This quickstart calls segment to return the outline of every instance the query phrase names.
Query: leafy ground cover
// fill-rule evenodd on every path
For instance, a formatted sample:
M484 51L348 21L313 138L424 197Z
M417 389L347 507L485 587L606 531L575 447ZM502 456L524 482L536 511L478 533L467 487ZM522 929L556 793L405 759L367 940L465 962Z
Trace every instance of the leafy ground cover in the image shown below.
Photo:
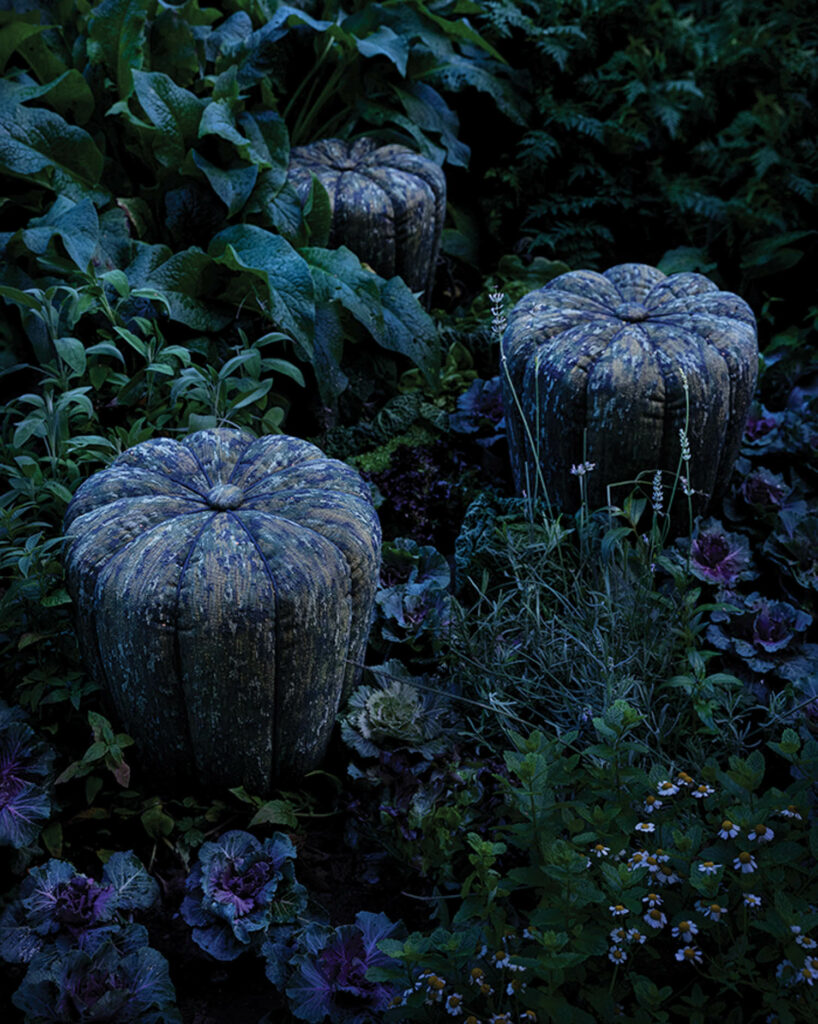
M0 642L5 660L0 708L0 998L14 1020L143 1022L370 1021L813 1021L818 999L818 826L815 803L818 714L818 396L813 285L817 27L810 2L752 3L472 0L314 2L118 0L27 2L0 11L0 296L3 300L0 538ZM167 789L146 780L137 750L79 660L61 560L63 511L81 481L138 441L223 424L306 437L368 479L384 530L383 564L363 683L342 710L323 769L277 793ZM758 318L762 374L727 495L703 520L670 525L667 511L687 472L622 483L609 507L573 515L512 495L500 383L498 338L509 304L566 269L603 268L630 259L704 273L750 300ZM450 203L431 313L399 279L383 281L347 249L328 249L328 200L318 185L303 210L285 179L290 144L363 133L413 146L445 167Z

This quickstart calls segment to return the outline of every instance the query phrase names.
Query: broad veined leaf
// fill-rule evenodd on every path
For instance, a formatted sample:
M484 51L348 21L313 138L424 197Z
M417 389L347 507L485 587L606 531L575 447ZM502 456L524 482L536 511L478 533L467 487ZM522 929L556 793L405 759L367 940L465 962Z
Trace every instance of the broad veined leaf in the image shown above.
M385 25L380 25L377 30L362 38L356 38L355 42L358 50L364 57L384 56L394 64L402 77L406 77L406 71L409 54L409 41L404 37L397 35L392 29Z
M191 150L191 156L193 161L205 176L213 189L227 207L228 216L232 216L244 206L252 193L258 176L258 168L254 165L226 169L218 167L199 154L196 150Z
M263 280L267 292L268 312L301 346L307 357L311 359L314 315L314 286L307 263L285 239L254 225L241 224L227 228L214 237L209 250L216 262L235 270L247 271Z
M211 258L202 250L195 247L174 254L165 246L136 242L136 257L125 271L132 288L133 295L146 297L163 304L171 318L192 328L206 331L222 329L232 318L232 314L225 310L224 304L216 304L211 297L220 292L220 275Z
M225 99L208 102L202 113L198 128L198 137L202 138L208 135L215 135L235 145L240 150L249 148L248 140L236 128L235 120L230 101Z
M0 27L0 72L4 71L9 59L26 40L44 31L48 26L23 21L21 16L19 20L5 24Z
M383 308L384 330L375 336L377 342L385 349L398 352L408 357L421 371L433 386L437 381L440 364L440 353L439 340L433 321L401 278L395 277L381 285L381 300Z
M90 135L82 129L69 124L56 113L42 108L29 108L21 104L8 103L9 93L0 82L0 169L14 176L34 180L75 201L87 198L102 198L103 194L94 188L99 180L103 164L103 157Z
M100 64L104 66L117 86L121 99L127 99L133 91L133 72L143 66L146 40L145 23L155 10L156 0L104 0L94 7L88 23L87 53L91 63Z
M180 88L167 75L160 73L135 71L133 75L135 91L140 104L157 131L154 140L154 150L158 161L164 166L175 168L180 166L189 147L196 138L205 102L187 90Z
M425 132L432 132L438 135L447 152L448 161L456 166L467 167L470 154L469 148L456 137L459 126L458 118L435 89L423 82L416 82L404 89L393 86L394 91L412 122Z
M327 190L315 174L312 174L310 190L304 203L302 213L308 234L308 240L316 246L324 247L328 246L332 223L332 205Z
M231 56L252 33L252 21L249 15L244 11L237 11L229 17L220 25L209 33L205 41L205 53L208 60L214 62L221 56Z
M277 175L271 171L264 171L259 177L257 185L248 205L248 212L258 213L265 223L272 226L289 240L295 240L302 223L302 207L300 199L292 185L285 181L283 185L277 185Z
M320 396L323 403L333 409L339 395L347 388L349 381L340 366L344 348L344 329L337 305L323 304L316 309L314 343L313 366Z
M290 145L287 127L282 117L273 111L260 111L255 113L243 112L237 119L249 143L248 152L241 155L261 165L262 169L268 172L267 179L272 186L279 188L286 182L290 152Z
M74 203L64 196L59 196L45 216L31 219L28 227L21 232L23 242L30 251L39 255L43 254L55 233L59 236L69 256L81 271L86 271L97 247L99 238L99 221L94 203L89 199Z
M87 121L93 112L95 101L92 91L78 69L69 69L41 85L6 82L5 85L15 90L18 103L24 103L32 99L45 99L56 112L62 116L70 115L73 121L81 125Z
M385 329L378 284L380 280L373 272L364 270L357 256L344 246L335 250L307 247L300 251L309 266L315 286L316 299L323 303L338 301L345 308L375 337Z

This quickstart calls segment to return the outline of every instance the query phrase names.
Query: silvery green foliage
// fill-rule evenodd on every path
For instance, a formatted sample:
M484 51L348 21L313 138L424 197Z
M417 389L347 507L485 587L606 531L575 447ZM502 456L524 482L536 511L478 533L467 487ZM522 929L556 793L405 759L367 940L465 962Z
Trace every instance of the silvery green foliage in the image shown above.
M63 951L93 933L116 934L126 925L126 915L135 910L146 910L156 902L159 894L158 885L131 851L114 853L103 868L100 883L78 872L70 862L53 859L31 870L20 886L18 898L8 905L0 918L0 958L12 962L29 962L37 953L51 949Z
M75 947L60 955L53 951L41 951L32 960L22 984L12 998L13 1004L25 1014L25 1024L73 1024L78 1021L100 1024L180 1024L181 1018L175 1006L175 993L164 957L149 946L147 931L139 925L130 925L115 936L101 932L87 932Z
M449 711L448 701L442 694L419 688L418 683L398 660L392 660L371 670L376 685L359 687L351 695L346 712L340 723L342 740L364 757L377 757L381 751L400 749L421 754L425 759L431 759L445 751L448 744L445 728Z
M281 832L262 842L247 832L235 830L225 833L218 841L204 843L199 852L199 859L186 882L187 894L181 906L182 917L193 930L193 939L199 946L218 960L227 961L235 959L246 950L259 947L266 939L275 940L277 927L293 923L306 906L306 889L294 879L295 849L290 839Z
M18 707L9 707L0 701L0 846L11 846L18 849L32 845L52 812L47 783L51 772L54 753L46 744L39 740L35 733L26 723L24 713Z

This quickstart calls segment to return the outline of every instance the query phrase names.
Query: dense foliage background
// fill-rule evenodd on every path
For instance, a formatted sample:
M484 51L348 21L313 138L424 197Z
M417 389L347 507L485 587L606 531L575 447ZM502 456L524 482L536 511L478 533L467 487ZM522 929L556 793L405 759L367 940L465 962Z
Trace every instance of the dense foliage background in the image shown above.
M0 372L3 394L0 464L0 642L4 663L0 710L0 859L5 885L0 931L5 991L21 1021L191 1021L322 1020L610 1020L622 1009L631 1020L814 1020L816 904L815 729L818 685L816 484L818 480L818 311L812 275L818 249L818 20L812 0L530 0L230 0L212 7L203 0L0 1ZM325 769L277 794L163 790L144 781L138 754L79 660L61 561L63 511L82 480L143 439L225 424L307 438L357 468L371 485L384 531L383 568L365 683L342 713ZM512 496L500 393L498 336L509 304L568 269L603 269L628 260L703 274L749 301L758 319L761 375L740 458L723 505L674 540L650 490L638 490L614 509L561 517ZM347 248L329 248L330 201L318 182L304 206L286 179L291 147L333 135L407 144L444 168L450 201L430 309L398 278L383 280ZM213 905L238 907L248 886L255 904L235 921ZM649 901L667 863L665 901ZM656 831L664 853L637 844ZM224 873L244 863L241 885ZM654 933L649 910L668 918Z

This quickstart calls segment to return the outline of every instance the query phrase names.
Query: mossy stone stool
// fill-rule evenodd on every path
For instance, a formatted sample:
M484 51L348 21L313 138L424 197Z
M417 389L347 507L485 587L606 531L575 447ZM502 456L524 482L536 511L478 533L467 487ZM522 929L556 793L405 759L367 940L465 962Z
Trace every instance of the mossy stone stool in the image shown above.
M423 292L424 302L430 300L446 207L446 182L441 168L426 158L399 144L381 145L373 139L363 138L350 143L337 139L323 140L291 150L289 178L303 202L310 192L313 173L327 191L333 209L329 243L331 247L345 245L384 278L400 275L413 292Z
M631 263L616 266L602 273L582 270L565 273L524 297L510 312L501 347L505 407L509 429L512 466L517 490L533 494L543 483L555 508L570 511L578 508L580 491L574 474L587 462L595 465L585 478L591 508L607 505L607 486L660 469L667 484L680 465L680 431L687 424L690 484L694 490L694 512L703 514L710 500L724 492L738 451L757 377L758 351L754 314L740 297L720 290L711 280L695 272L666 275L655 267ZM619 505L629 489L611 494Z
M365 651L380 563L380 528L368 488L355 471L302 440L282 435L257 438L237 429L213 429L196 432L182 441L160 438L136 445L81 485L66 511L68 588L76 605L80 651L134 740L144 768L168 782L224 787L243 785L255 793L266 793L282 777L295 777L317 766L323 757L341 699L357 684Z

